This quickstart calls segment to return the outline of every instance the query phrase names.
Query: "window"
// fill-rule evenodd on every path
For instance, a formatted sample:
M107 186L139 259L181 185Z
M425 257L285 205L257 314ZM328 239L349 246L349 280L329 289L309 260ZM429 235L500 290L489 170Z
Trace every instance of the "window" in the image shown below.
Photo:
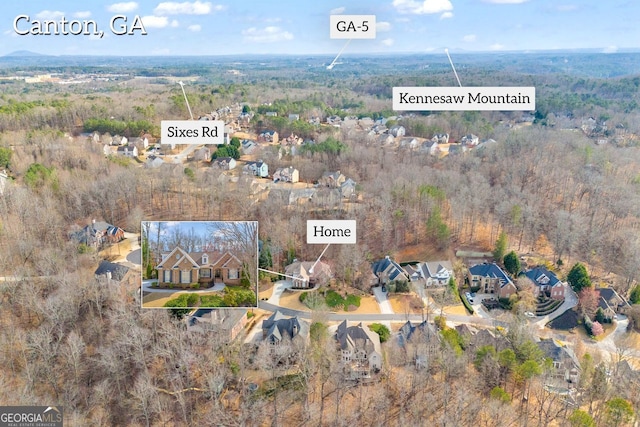
M208 264L209 262L208 256L207 254L203 254L202 257L202 264Z
M238 279L239 277L239 271L236 269L229 269L228 274L228 278L231 279Z
M163 273L163 281L168 283L171 282L171 271L169 270L164 270Z
M201 269L200 272L200 277L205 278L211 278L211 270L209 269Z
M190 283L191 281L191 271L189 270L183 270L182 272L181 270L180 282L184 284L186 283Z

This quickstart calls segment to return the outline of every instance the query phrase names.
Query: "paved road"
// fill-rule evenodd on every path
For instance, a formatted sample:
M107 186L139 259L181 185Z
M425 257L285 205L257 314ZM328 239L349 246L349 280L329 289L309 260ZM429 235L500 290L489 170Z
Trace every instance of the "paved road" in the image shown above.
M140 265L141 265L141 249L137 249L127 254L126 259L129 262L133 264Z
M423 322L423 315L405 314L370 314L336 313L328 313L326 317L328 321L340 321L344 320L353 321L375 321L379 322L384 321L403 322L410 320L413 322ZM447 314L446 317L448 322L457 323L465 323L483 327L506 326L505 322L477 317ZM306 319L312 319L315 313L308 311L302 311L278 306L265 301L259 301L259 308L264 310L273 312L279 310L284 314L288 316L296 316Z

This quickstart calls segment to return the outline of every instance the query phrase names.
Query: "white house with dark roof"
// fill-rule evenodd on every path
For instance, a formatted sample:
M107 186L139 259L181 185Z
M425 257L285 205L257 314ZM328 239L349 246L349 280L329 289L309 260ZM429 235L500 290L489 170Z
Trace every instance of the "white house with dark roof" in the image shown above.
M243 174L251 175L260 177L264 178L268 177L268 166L265 162L261 161L248 161L243 167Z
M453 267L450 261L436 261L432 262L422 262L408 266L405 269L409 274L411 282L419 282L423 283L425 287L439 286L443 286L447 285L451 277L453 277Z
M230 170L235 169L237 163L235 159L231 157L220 157L215 159L211 162L211 166L222 170Z

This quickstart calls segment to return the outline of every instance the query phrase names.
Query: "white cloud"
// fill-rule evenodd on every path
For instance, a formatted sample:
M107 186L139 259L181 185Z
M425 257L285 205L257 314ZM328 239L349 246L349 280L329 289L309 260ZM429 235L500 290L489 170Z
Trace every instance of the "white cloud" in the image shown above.
M241 31L245 41L259 43L271 43L291 40L294 38L292 34L276 26L269 26L261 29L254 27Z
M612 45L603 49L602 53L615 53L618 51L618 47L614 45Z
M530 0L482 0L486 3L497 4L520 4L526 2Z
M170 25L172 28L176 28L179 27L179 22L176 20L172 20L170 24Z
M477 38L478 37L474 34L468 34L463 37L463 41L466 42L475 42Z
M440 20L444 19L448 19L453 17L454 16L453 13L449 12L445 12L440 16Z
M489 47L491 51L492 50L496 51L499 50L504 50L505 46L499 43L494 43L496 44L493 44Z
M141 18L143 24L145 28L164 28L169 25L169 21L167 17L163 17L155 16L149 15L151 16L145 16Z
M381 41L382 45L389 47L393 45L394 43L394 39L390 38L388 38Z
M197 32L201 31L202 28L201 25L197 24L195 24L187 27L188 30L193 32Z
M339 8L335 8L330 11L330 15L338 15L343 13L346 9L345 7L337 7Z
M392 27L390 23L388 22L382 21L378 21L380 22L376 22L376 32L385 32L390 31Z
M178 14L193 15L204 15L212 13L214 11L219 11L224 9L224 6L220 5L214 5L210 2L204 2L196 1L194 2L163 2L158 4L158 5L154 10L155 15L174 15Z
M400 13L411 14L434 14L453 10L453 6L450 0L425 0L421 1L411 0L393 0L392 4Z
M81 19L85 19L90 17L91 16L91 12L89 11L78 11L73 14L73 17Z
M116 3L111 5L107 7L108 12L121 13L126 13L135 11L138 7L138 3L134 2L124 2L120 3Z
M36 18L40 20L48 19L49 20L58 20L64 17L65 13L60 11L56 11L44 10L35 15Z

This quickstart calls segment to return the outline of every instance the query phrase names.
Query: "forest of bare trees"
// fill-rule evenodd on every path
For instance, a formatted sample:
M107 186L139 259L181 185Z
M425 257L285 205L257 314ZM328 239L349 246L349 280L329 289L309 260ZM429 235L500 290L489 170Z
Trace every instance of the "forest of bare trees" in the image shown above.
M346 273L367 269L370 260L416 244L445 250L462 247L490 249L501 230L509 236L509 247L519 253L544 252L557 264L567 266L580 260L601 274L615 273L617 290L625 294L640 276L640 151L637 146L597 145L581 132L536 124L512 130L499 122L506 116L448 114L413 117L410 126L424 132L446 131L458 136L474 131L499 142L463 155L439 159L412 151L372 145L358 133L328 130L318 135L319 139L332 135L348 147L338 155L311 153L278 159L275 150L261 153L272 166L294 165L310 183L334 167L358 183L360 197L355 201L324 200L285 206L276 198L261 198L247 178L231 184L219 172L193 163L149 169L104 158L101 145L74 137L88 118L111 116L124 121L183 117L184 107L177 88L132 83L127 91L115 86L95 94L82 86L66 96L51 88L19 95L20 86L6 91L0 104L0 147L11 149L9 173L15 178L0 197L0 276L16 277L16 281L0 281L0 402L8 405L61 404L71 425L207 425L213 422L223 425L481 425L573 425L576 408L543 386L552 369L517 370L495 356L485 358L477 368L475 350L458 351L445 339L429 369L416 370L393 342L385 344L386 361L380 380L370 387L342 381L332 338L320 326L292 372L275 372L278 366L266 366L240 343L213 342L208 335L186 334L184 325L162 310L141 310L137 292L104 286L92 275L98 261L97 254L79 252L67 237L71 227L97 218L138 233L142 220L258 220L261 240L269 240L276 268L282 267L290 251L303 260L319 256L319 248L305 244L306 219L355 219L358 223L358 245L328 248L325 258L335 260L337 278L356 277ZM297 89L292 81L273 81L242 85L203 85L190 97L193 110L208 111L237 101L255 105L283 98L283 86L291 100L315 99L315 111L322 112L322 104L339 110L344 103L360 102L369 113L383 110L388 103L376 93L386 77L363 82L346 96L338 83L320 92L312 83ZM621 397L633 403L637 415L640 404L632 389L605 375L598 355L583 352L581 408L600 425L613 425L612 400ZM246 372L259 369L291 380L284 386L276 382L253 393L246 383ZM617 108L610 113L632 130L636 119ZM220 398L220 385L236 393L235 406ZM581 106L586 113L599 112L602 106ZM507 397L491 390L500 386ZM326 323L320 313L314 323ZM185 165L195 172L185 175Z

